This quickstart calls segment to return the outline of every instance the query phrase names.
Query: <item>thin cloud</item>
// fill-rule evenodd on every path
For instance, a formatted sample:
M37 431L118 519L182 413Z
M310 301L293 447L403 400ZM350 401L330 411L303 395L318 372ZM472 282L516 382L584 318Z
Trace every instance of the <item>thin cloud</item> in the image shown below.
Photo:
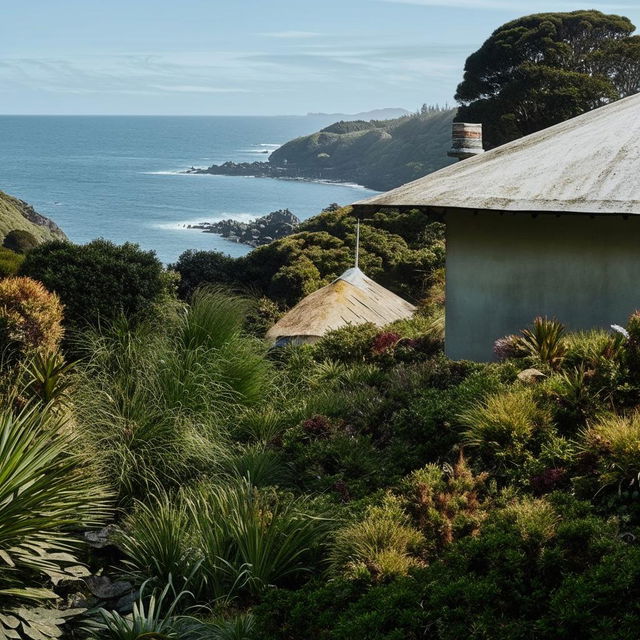
M152 88L162 91L171 92L196 93L250 93L251 91L247 89L206 86L190 85L152 85Z
M288 30L290 31L269 32L260 34L260 35L271 38L286 39L307 39L311 38L320 37L322 34L316 32L304 31Z

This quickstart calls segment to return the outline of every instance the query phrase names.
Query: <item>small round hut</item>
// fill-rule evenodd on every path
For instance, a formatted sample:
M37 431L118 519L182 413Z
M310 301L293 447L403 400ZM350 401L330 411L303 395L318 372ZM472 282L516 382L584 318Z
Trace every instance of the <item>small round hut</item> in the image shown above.
M383 326L394 321L410 317L416 309L413 305L375 282L364 274L357 266L349 269L330 284L308 295L281 318L267 333L266 337L277 346L315 342L329 331L349 325L372 323L378 326Z

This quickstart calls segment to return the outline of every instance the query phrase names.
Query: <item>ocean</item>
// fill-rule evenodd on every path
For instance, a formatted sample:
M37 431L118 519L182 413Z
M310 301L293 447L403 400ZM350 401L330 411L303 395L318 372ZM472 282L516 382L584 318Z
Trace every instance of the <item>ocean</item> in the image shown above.
M250 248L198 230L186 229L187 224L231 218L245 221L287 207L301 219L310 217L332 202L347 204L375 193L357 185L261 178L180 174L186 168L205 166L230 160L243 161L266 160L272 150L292 138L314 132L332 122L335 118L320 116L242 117L226 116L179 117L152 116L0 116L0 189L33 205L36 210L54 220L74 242L83 243L100 236L120 244L131 240L145 249L153 249L164 263L172 262L186 249L218 250L234 256L244 255Z

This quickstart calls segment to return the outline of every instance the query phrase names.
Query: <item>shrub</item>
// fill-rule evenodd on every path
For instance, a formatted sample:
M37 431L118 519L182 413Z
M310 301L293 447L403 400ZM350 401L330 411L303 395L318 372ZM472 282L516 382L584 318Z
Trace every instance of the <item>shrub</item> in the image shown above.
M162 265L153 252L142 251L137 245L128 243L118 246L106 240L95 240L85 245L77 245L61 241L53 241L42 244L30 251L20 269L20 273L40 281L50 290L58 294L65 307L65 320L68 326L79 327L115 319L121 314L131 318L150 314L155 305L170 288L170 278L164 273Z
M430 461L434 462L443 459L454 459L452 452L460 443L463 426L459 414L480 402L488 395L497 392L503 388L499 369L493 365L473 365L469 363L453 363L432 360L425 365L427 372L416 388L411 388L411 379L403 375L398 382L404 394L398 399L399 407L389 421L388 436L391 440L391 450L396 450L394 456L405 473Z
M24 230L12 230L5 236L2 246L18 254L25 254L34 248L39 244L37 239L30 233Z
M526 460L528 447L535 447L536 442L550 427L550 416L546 410L538 407L532 390L528 388L515 388L507 391L489 396L485 402L478 404L463 412L460 417L466 427L465 440L469 445L478 449L483 456L501 466L517 465Z
M18 272L24 260L24 256L3 247L0 247L0 278L16 275Z
M61 636L60 626L70 614L51 611L41 606L35 609L25 607L26 602L46 603L55 601L59 596L50 588L61 580L74 579L78 566L77 552L81 546L75 534L77 530L101 524L107 515L107 493L83 467L77 452L77 443L65 418L54 415L50 408L32 405L15 414L5 406L0 409L0 544L2 559L0 566L0 636L10 638L45 638Z
M329 332L322 337L313 347L314 356L318 361L329 360L337 362L351 363L363 361L371 354L371 347L379 330L373 323L366 323L355 326L346 326Z
M387 483L393 468L386 457L377 449L370 436L358 433L354 427L340 419L333 419L327 416L327 407L318 407L317 398L312 398L315 402L309 409L309 418L295 427L288 429L283 435L283 455L291 465L295 484L302 490L329 491L337 491L340 498L359 498ZM345 415L349 410L341 403L336 408L335 415ZM330 394L326 399L335 404L335 394ZM318 409L323 409L323 415L319 415ZM337 401L342 402L345 398L339 397Z
M523 357L526 353L522 346L520 337L516 335L509 335L495 340L494 347L494 354L499 361L507 360L513 358Z
M362 519L337 531L329 555L332 569L335 574L350 578L366 578L376 581L386 580L394 576L406 575L412 567L416 567L422 564L419 554L425 542L421 533L411 525L409 517L403 510L397 498L391 495L387 495L380 506L370 506Z
M169 269L176 271L180 276L178 288L178 296L187 301L198 288L208 285L218 286L231 284L233 280L233 267L235 260L227 255L216 251L188 250L180 255L176 263L169 265Z
M417 640L424 637L427 621L427 613L422 605L425 594L424 583L411 577L400 577L389 582L371 585L337 578L323 585L316 581L297 591L271 590L266 593L262 603L255 608L256 624L256 640L302 640L310 638L344 640L365 638L369 640Z
M593 457L595 461L601 484L615 483L619 486L623 483L637 491L640 480L640 412L635 412L627 416L611 415L604 417L588 428L583 433L582 445L585 453Z
M50 293L39 283L27 277L13 277L0 280L0 350L11 359L31 354L50 354L58 348L63 332L61 324L62 318L62 306L57 295Z
M459 538L469 535L476 535L486 515L486 510L481 503L481 494L485 492L486 473L474 476L461 454L454 466L448 465L440 466L431 464L413 472L404 480L400 488L403 505L417 527L425 537L427 547L431 555L438 553Z

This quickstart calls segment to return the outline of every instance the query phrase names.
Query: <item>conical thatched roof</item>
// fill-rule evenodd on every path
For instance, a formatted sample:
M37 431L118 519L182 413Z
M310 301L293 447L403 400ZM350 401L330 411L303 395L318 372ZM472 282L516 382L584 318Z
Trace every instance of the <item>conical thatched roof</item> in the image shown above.
M283 338L317 339L329 331L348 325L357 325L369 322L382 326L394 321L411 316L415 310L414 306L370 279L359 268L355 267L346 271L336 280L306 297L281 318L267 333L267 339L277 341Z
M640 93L556 125L443 169L381 195L354 204L372 206L431 207L437 210L454 208L482 210L609 214L640 214Z

